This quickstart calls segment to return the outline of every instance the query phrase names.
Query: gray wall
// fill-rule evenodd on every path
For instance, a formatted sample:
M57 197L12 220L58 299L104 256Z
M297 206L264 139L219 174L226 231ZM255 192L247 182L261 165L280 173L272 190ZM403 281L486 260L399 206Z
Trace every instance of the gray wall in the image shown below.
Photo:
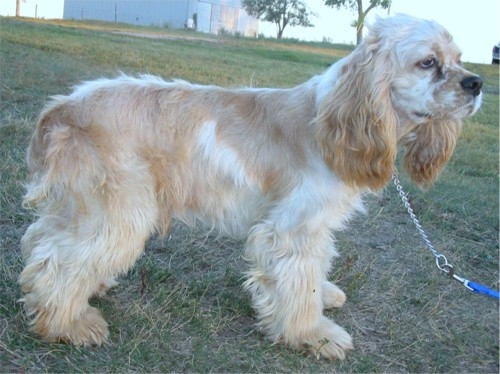
M182 28L186 26L196 13L198 31L217 34L222 29L232 33L238 33L248 36L256 36L258 32L258 20L248 15L241 6L240 0L65 0L63 19L88 20L99 20L115 22L122 22L146 26L159 26L177 28Z

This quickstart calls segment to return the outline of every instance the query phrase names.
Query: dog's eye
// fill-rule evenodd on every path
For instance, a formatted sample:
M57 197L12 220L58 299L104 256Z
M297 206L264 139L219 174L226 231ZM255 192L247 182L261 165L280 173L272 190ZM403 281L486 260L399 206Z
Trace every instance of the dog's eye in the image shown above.
M436 65L436 59L433 57L428 57L420 62L420 67L422 67L424 69L428 69Z

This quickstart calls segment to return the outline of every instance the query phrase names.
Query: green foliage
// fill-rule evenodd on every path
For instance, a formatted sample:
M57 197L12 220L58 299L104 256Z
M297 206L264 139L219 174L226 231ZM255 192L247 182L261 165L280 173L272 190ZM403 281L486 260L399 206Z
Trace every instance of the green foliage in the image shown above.
M368 13L373 9L379 7L383 9L387 9L391 6L392 0L369 0L369 4L367 8L363 10L363 5L362 0L325 0L325 5L333 7L339 9L343 7L346 7L356 12L358 16L357 19L352 22L351 25L356 28L357 38L357 44L359 45L362 39L362 32L364 24L364 21Z
M309 10L304 1L300 0L242 0L242 3L248 13L253 16L265 21L271 22L276 24L278 28L277 37L278 39L282 38L283 32L287 25L294 26L299 26L310 27L315 26L310 22L310 17L317 16Z
M339 9L342 7L347 7L351 9L356 11L360 8L363 9L362 0L325 0L325 5L338 8ZM391 4L392 0L369 0L370 4L368 8L372 9L376 7L380 7L383 9L387 9Z

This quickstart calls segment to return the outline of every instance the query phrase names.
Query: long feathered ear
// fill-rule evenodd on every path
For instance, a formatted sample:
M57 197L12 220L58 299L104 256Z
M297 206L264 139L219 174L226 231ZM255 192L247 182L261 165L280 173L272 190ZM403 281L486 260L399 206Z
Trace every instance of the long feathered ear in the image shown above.
M440 119L419 125L409 134L403 140L406 152L404 158L404 167L413 181L418 185L422 187L428 186L436 179L440 172L452 156L462 127L461 121L452 119Z
M374 190L382 188L390 179L397 152L397 118L391 103L390 85L392 72L390 50L385 53L380 49L380 43L376 36L371 35L352 53L344 60L336 74L336 80L330 91L320 100L316 122L317 127L316 136L326 163L347 185Z

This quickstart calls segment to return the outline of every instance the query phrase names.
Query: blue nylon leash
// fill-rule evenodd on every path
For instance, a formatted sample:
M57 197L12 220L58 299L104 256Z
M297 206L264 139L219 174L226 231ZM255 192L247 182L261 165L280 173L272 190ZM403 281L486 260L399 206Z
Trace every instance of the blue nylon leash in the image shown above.
M469 280L458 276L454 273L454 269L450 264L446 264L443 271L450 277L456 280L462 284L471 291L498 299L499 299L499 292L492 289L486 286Z
M394 183L404 205L423 240L435 258L435 262L438 269L442 271L449 277L459 282L469 290L473 292L499 299L499 292L481 284L469 280L459 276L454 273L454 269L445 256L437 251L429 239L414 212L409 202L407 193L405 193L397 176L397 174L393 173L392 178Z

